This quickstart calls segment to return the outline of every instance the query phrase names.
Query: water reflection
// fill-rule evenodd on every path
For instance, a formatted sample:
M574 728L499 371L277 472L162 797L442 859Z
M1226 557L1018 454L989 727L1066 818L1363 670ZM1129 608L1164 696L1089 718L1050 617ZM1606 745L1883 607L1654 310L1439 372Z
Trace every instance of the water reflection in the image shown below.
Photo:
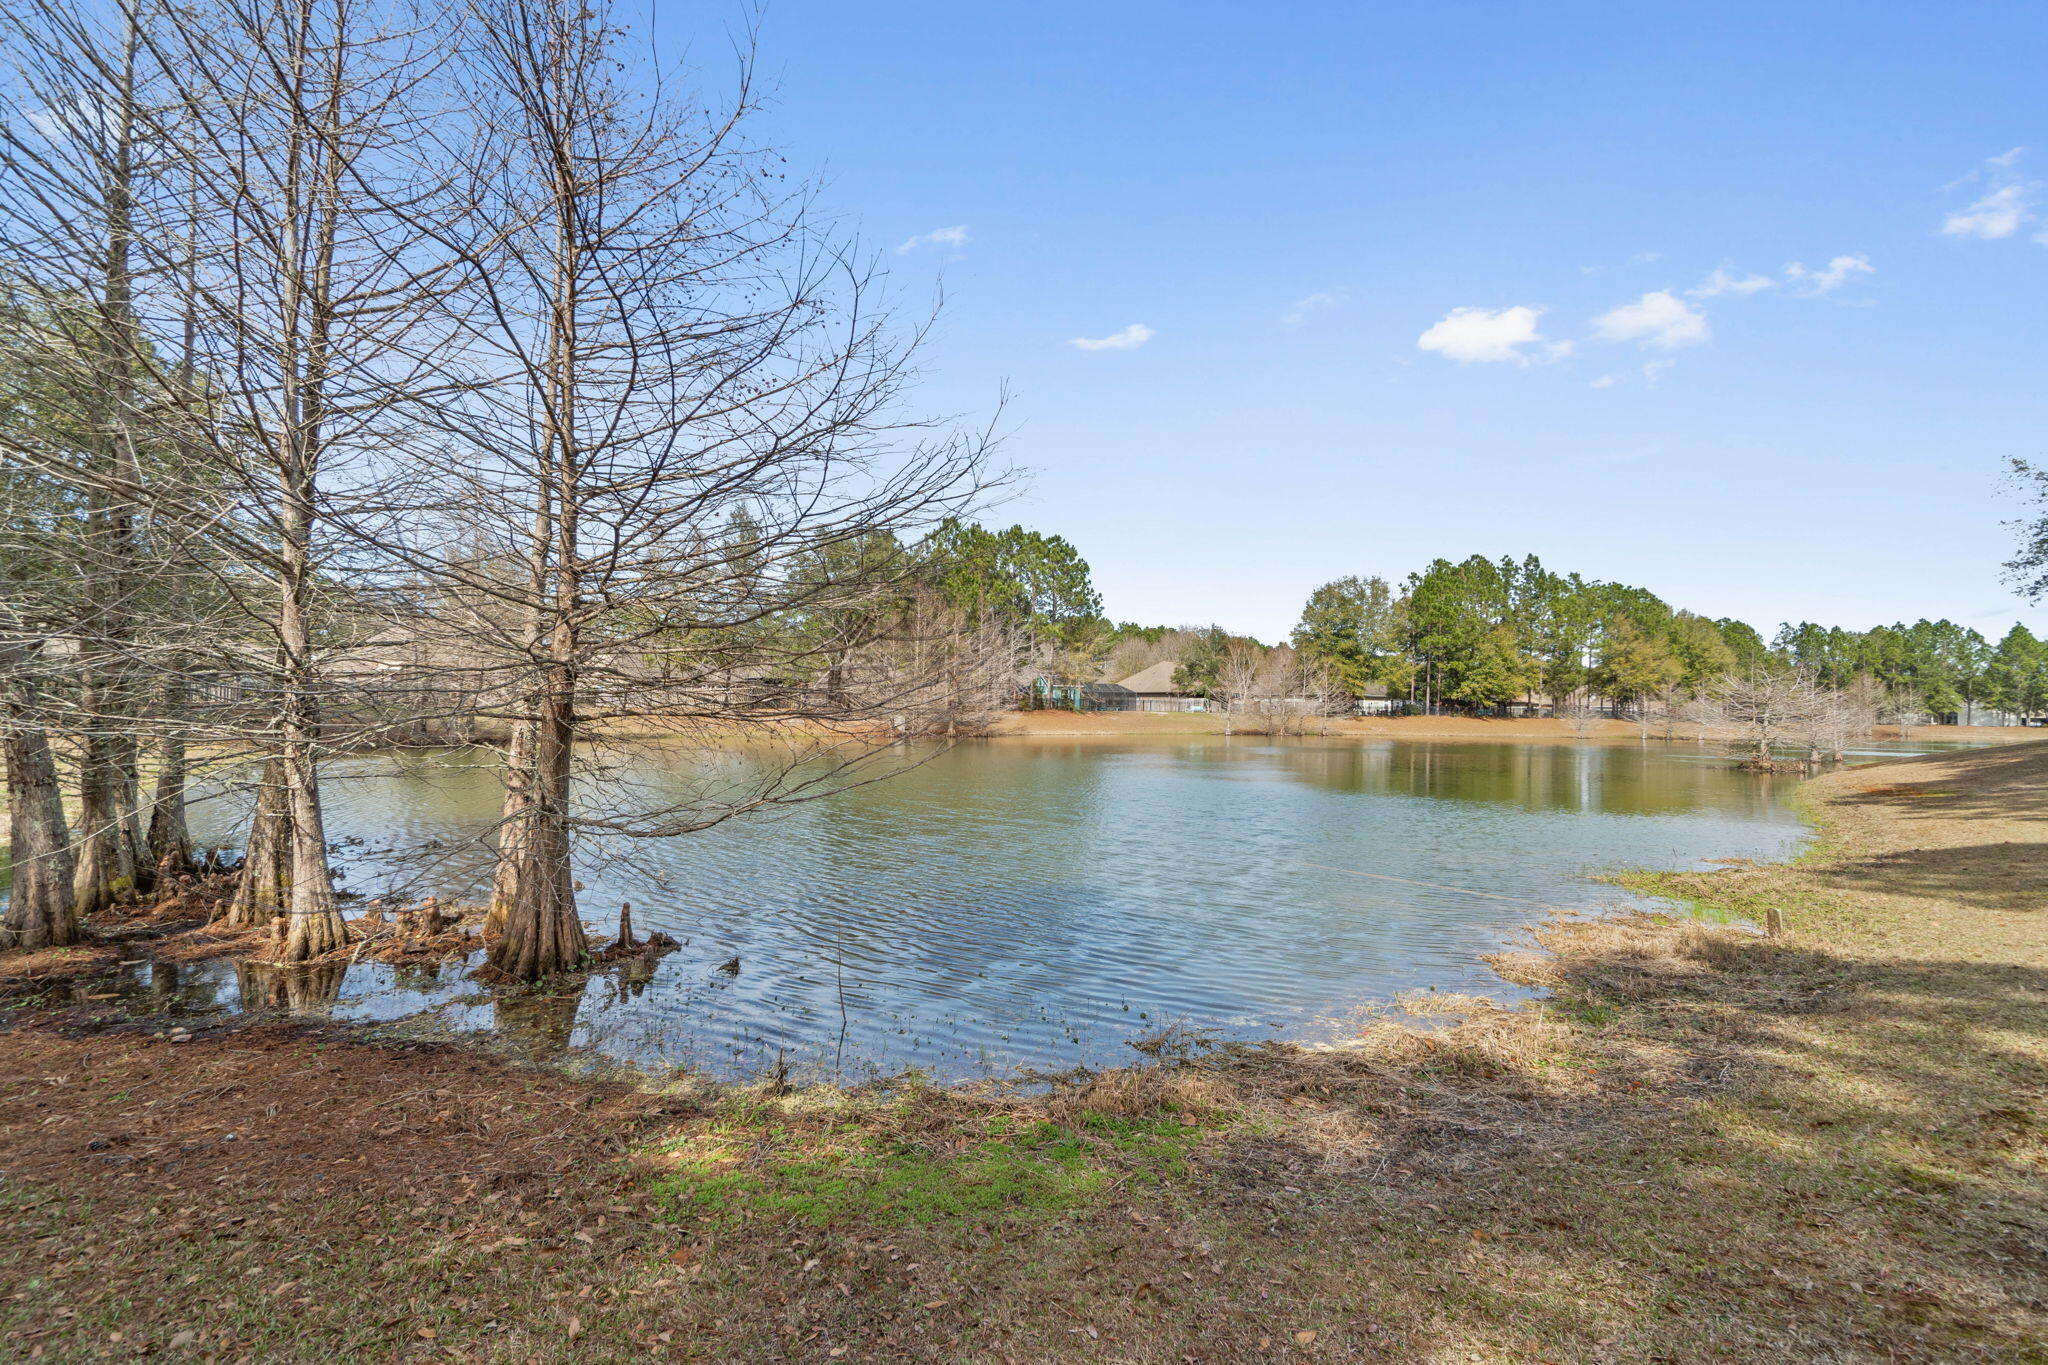
M285 968L261 962L238 961L233 963L236 973L240 1008L246 1012L274 1011L296 1016L328 1014L341 996L348 967L346 961Z
M1691 745L1519 745L1190 737L1164 741L967 743L896 779L770 819L736 822L684 839L577 851L589 914L630 899L640 925L681 939L682 950L595 982L587 997L490 997L458 962L436 971L358 962L339 983L257 989L267 1008L382 1021L424 1014L448 1029L500 1029L535 1049L587 1048L625 1059L757 1077L786 1054L795 1073L851 1075L918 1064L941 1075L1129 1060L1125 1042L1175 1020L1241 1037L1318 1036L1353 1007L1411 987L1502 991L1480 959L1548 905L1593 908L1621 898L1585 875L1615 865L1687 866L1715 857L1779 857L1800 839L1799 823L1777 803L1785 781L1743 773ZM458 752L337 763L327 814L353 889L372 895L408 889L460 896L482 886L499 799L490 754ZM633 781L675 792L731 776L683 753L645 758ZM232 843L223 820L197 836Z

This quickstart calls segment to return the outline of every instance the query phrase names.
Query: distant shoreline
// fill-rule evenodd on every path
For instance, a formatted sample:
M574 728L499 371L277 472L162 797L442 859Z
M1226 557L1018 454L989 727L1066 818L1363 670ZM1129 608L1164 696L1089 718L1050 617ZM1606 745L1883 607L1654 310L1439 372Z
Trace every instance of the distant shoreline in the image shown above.
M1502 718L1422 715L1399 717L1333 717L1323 729L1310 722L1308 737L1347 738L1445 739L1501 742L1610 743L1639 741L1643 734L1633 721L1603 720L1581 727L1567 720L1544 718ZM1183 735L1224 735L1222 717L1208 713L1044 711L1002 713L983 733L990 738L1122 738ZM2048 740L2048 728L1927 725L1910 727L1904 737L1907 741L2006 744ZM1667 728L1660 723L1650 728L1651 740L1694 743L1701 735L1696 727L1680 724ZM1707 743L1726 742L1740 737L1735 730L1710 726L1703 734ZM1879 726L1868 737L1875 740L1900 740L1898 727ZM1237 733L1247 738L1271 737L1240 728Z

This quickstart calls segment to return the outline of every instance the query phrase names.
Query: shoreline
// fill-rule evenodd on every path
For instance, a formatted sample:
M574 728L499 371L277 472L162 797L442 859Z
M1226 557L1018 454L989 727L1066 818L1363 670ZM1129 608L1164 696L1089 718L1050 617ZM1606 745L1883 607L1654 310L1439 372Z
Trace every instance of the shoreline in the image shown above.
M1601 720L1580 731L1571 721L1548 718L1503 718L1438 715L1430 716L1330 718L1326 726L1293 738L1332 738L1455 739L1521 743L1639 743L1645 738L1635 721ZM981 737L1001 739L1223 735L1222 718L1209 713L1071 712L1065 711L1003 712ZM1950 726L1909 726L1902 742L1996 745L2048 741L2048 729L2024 727ZM1742 738L1741 732L1723 727L1669 727L1654 726L1647 738L1660 743L1728 743ZM1893 743L1902 740L1897 726L1878 726L1869 738ZM1234 737L1272 738L1276 736L1238 727Z
M1471 998L1420 1000L1334 1050L1153 1040L1156 1062L1026 1094L1001 1087L840 1091L638 1086L567 1078L442 1046L368 1041L350 1031L268 1023L173 1047L139 1033L10 1016L0 1028L0 1198L10 1215L0 1263L42 1292L0 1304L0 1343L56 1361L150 1348L235 1359L1002 1361L1472 1360L1577 1362L1864 1359L2038 1361L2048 1317L2039 1289L2048 1236L2048 933L2048 749L2000 747L1838 769L1800 788L1816 837L1793 862L1623 877L1623 885L1758 922L1774 907L1790 918L1781 937L1658 914L1552 918L1496 966L1544 998L1513 1010Z

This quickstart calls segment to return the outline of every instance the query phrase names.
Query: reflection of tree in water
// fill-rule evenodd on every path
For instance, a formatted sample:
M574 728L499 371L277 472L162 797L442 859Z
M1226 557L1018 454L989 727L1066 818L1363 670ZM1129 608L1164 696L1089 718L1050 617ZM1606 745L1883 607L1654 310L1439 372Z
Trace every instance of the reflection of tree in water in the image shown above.
M442 963L437 962L395 965L392 970L392 985L393 989L429 992L440 980Z
M494 997L494 1024L501 1037L516 1049L534 1056L546 1056L560 1053L569 1047L578 1009L587 986L586 981L566 990L558 983L545 989L502 990Z
M151 963L148 989L153 1008L160 1010L181 1010L208 1011L218 1008L221 979L203 967L158 960Z
M242 1006L247 1011L282 1011L294 1014L321 1013L339 998L347 969L347 962L322 963L310 966L283 968L264 963L236 962L237 977Z
M660 959L651 953L623 958L603 976L607 988L603 1007L608 1007L641 997L655 978Z

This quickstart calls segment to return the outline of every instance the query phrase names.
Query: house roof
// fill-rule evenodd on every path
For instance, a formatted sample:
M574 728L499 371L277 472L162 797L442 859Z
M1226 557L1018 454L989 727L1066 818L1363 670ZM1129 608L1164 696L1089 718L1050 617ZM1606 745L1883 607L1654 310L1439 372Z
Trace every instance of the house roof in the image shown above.
M1177 667L1175 661L1169 660L1152 665L1122 680L1120 686L1134 693L1178 695L1172 681Z

